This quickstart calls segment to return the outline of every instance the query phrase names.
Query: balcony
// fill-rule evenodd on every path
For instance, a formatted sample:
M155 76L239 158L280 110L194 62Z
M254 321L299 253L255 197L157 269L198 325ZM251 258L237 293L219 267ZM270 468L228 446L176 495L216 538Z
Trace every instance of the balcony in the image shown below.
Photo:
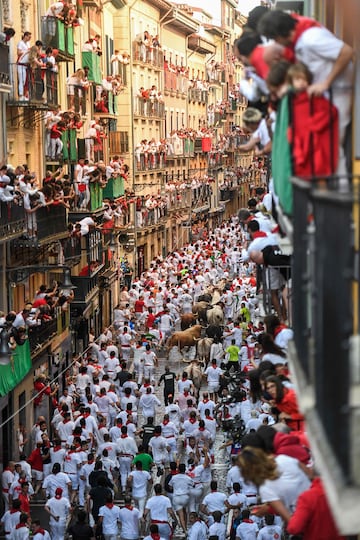
M64 22L54 17L41 17L41 39L45 48L50 47L58 50L57 61L74 61L74 41L73 28L65 26Z
M189 89L188 92L188 98L189 102L196 102L204 104L208 104L208 91L206 91L198 89Z
M96 96L94 102L94 116L102 118L112 118L116 117L118 113L117 106L117 96L112 93L114 92L103 90L101 92L101 98L102 99L98 100L96 89L95 88Z
M218 85L225 84L226 82L226 72L223 70L212 69L214 70L209 71L208 74L208 81L210 85Z
M215 112L214 115L214 124L215 126L219 126L224 122L226 121L226 115L225 111L223 112Z
M124 179L122 176L118 176L115 178L109 178L107 182L107 184L103 190L103 198L106 199L104 198L114 199L123 195L124 195Z
M96 270L91 275L85 276L71 276L71 280L73 285L77 287L74 291L74 299L71 305L84 307L98 294L99 288L99 282L100 272L104 265L99 265Z
M10 64L10 75L12 84L8 104L14 106L31 108L41 110L46 110L58 107L58 74L47 67L32 69L28 65Z
M141 97L136 97L134 104L134 112L135 116L149 118L158 119L162 119L165 114L165 107L164 103L160 103L156 101L149 99L145 99Z
M10 77L9 54L9 47L3 44L0 44L0 92L9 93L11 88L10 86L11 82Z
M61 240L62 252L64 259L64 264L69 266L74 264L78 264L80 261L82 251L81 248L81 238L72 236Z
M68 129L62 133L61 137L63 144L63 148L62 152L63 160L69 162L76 163L78 157L77 140L77 136L76 129Z
M177 136L175 137L171 137L167 139L168 150L168 154L166 157L167 162L174 158L189 157L193 157L195 152L194 148L195 144L193 139L187 138L182 138Z
M14 240L14 246L22 248L26 247L33 248L38 248L43 245L59 240L67 236L67 217L66 208L61 205L52 205L45 207L39 207L35 214L35 222L29 224L26 232L23 237L18 238Z
M359 273L358 269L359 247L358 241L359 221L359 178L348 179L348 186L344 186L344 179L331 178L307 181L296 178L292 180L293 186L293 211L291 237L294 248L292 280L293 298L293 321L294 337L289 356L292 371L295 376L299 404L305 414L307 430L315 460L318 465L340 533L344 535L356 534L360 529L360 518L358 510L360 501L360 476L359 471L360 455L358 442L360 405L359 398L360 373L359 366Z
M39 326L30 327L28 331L28 336L30 348L32 356L34 356L34 353L38 354L46 348L49 344L52 338L56 336L58 327L57 318L56 316L51 320L44 322L43 320Z
M164 152L156 152L154 153L150 152L148 153L144 153L136 154L136 167L135 174L142 172L154 172L157 170L161 170L163 167L164 169L166 157Z
M161 49L149 47L144 44L134 40L133 45L133 63L140 63L145 64L157 70L162 70L164 66L164 61L163 52Z
M225 165L224 156L222 153L216 152L210 152L208 155L208 166L209 170L213 170L220 169Z
M102 79L101 61L101 57L95 53L91 52L82 52L82 66L89 68L88 76L88 80L96 84L101 85Z
M127 71L127 65L129 64L125 64L119 61L116 61L116 64L112 63L112 74L120 76L121 82L126 87L128 83L127 78L128 80Z
M72 96L68 95L68 108L73 110L75 113L79 113L82 116L86 115L86 101L88 90L84 89L84 87L80 86L74 86L74 95Z
M23 206L18 205L13 202L0 202L0 243L13 239L24 234L26 231L25 214Z
M176 92L177 97L182 97L182 98L186 97L186 93L188 86L188 79L183 75L165 69L164 74L164 91L165 95L169 93L174 96Z
M26 340L22 346L18 345L12 355L12 361L7 365L0 365L0 397L5 396L12 390L22 381L32 368L31 352L30 349L29 340ZM17 369L13 369L15 365Z
M208 152L211 150L212 146L212 139L209 137L204 137L202 138L195 138L194 145L194 152L197 153L201 153Z
M212 43L196 34L189 36L188 43L188 48L193 51L204 55L210 54L214 55L216 52L216 46Z

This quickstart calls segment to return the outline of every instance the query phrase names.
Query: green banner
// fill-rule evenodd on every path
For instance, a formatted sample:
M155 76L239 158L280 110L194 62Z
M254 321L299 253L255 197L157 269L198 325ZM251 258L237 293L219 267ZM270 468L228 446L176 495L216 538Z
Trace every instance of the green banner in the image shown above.
M25 377L32 367L31 355L29 341L28 340L21 346L17 345L17 346L11 357L10 363L7 365L0 365L0 396L4 396L16 387Z
M274 180L275 191L280 201L280 205L286 214L292 215L293 198L292 189L292 185L289 178L292 176L291 151L290 144L288 140L289 116L289 110L290 104L288 94L282 98L277 111L276 124L272 147L272 173Z

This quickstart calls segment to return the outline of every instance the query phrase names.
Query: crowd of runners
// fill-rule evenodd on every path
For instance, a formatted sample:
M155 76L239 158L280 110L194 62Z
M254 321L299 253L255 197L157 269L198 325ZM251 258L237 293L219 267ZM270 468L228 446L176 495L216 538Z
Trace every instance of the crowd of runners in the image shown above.
M287 342L293 335L278 311L263 318L260 294L262 287L256 265L261 254L271 264L279 255L279 239L262 202L264 194L259 192L257 201L203 238L151 263L148 270L121 291L119 304L114 311L113 324L96 339L92 335L90 345L83 355L75 358L62 391L41 381L36 381L41 392L35 400L36 423L28 434L24 429L19 461L9 463L2 475L2 489L5 506L2 522L6 539L21 540L29 537L29 527L34 540L72 538L76 540L96 538L130 540L168 540L173 537L191 540L269 540L323 528L328 536L313 536L329 540L338 538L320 480L316 476L287 362ZM49 516L49 533L38 519L31 519L33 501L43 505ZM208 355L199 363L198 341L206 339L209 346ZM41 413L51 393L53 414L50 418ZM279 304L286 282L281 282L277 292ZM214 310L220 321L215 325L208 313ZM169 337L178 336L175 346L169 347ZM317 507L307 504L310 497L316 496ZM191 343L183 340L184 335L196 336ZM179 331L185 321L190 327Z

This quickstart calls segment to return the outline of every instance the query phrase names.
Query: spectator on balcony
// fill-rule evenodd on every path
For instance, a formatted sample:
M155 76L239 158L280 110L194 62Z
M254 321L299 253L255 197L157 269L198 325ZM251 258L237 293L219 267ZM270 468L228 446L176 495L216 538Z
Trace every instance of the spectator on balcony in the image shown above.
M5 202L10 202L14 201L16 202L19 200L13 192L14 191L14 187L10 185L10 178L6 175L0 175L0 201Z
M256 155L263 155L269 153L271 150L272 145L271 134L266 121L262 116L262 112L257 109L248 107L243 115L243 121L246 127L252 134L251 138L248 143L238 146L239 151L248 152L257 148Z
M50 137L51 149L50 158L54 160L59 160L63 156L61 156L63 148L63 143L61 139L63 133L66 129L65 122L61 121L52 126L50 132Z
M160 43L158 34L156 35L152 38L152 47L155 48L161 49L161 45Z
M75 106L75 95L79 100L79 104L81 101L82 93L87 91L89 87L89 83L86 78L85 70L80 68L76 70L74 74L67 79L67 87L68 105L69 109L74 110ZM86 111L82 111L83 115Z
M13 28L6 28L2 31L4 32L0 32L0 44L7 44L10 40L13 36L14 37L16 32L15 31Z
M27 75L27 67L29 63L29 51L31 46L30 42L32 34L28 31L23 34L23 38L17 45L17 57L18 89L18 99L21 101L28 99L28 93L26 88L25 90Z
M85 52L92 52L97 55L100 56L102 55L101 47L100 46L101 40L101 36L97 33L94 37L87 40L83 46L82 51Z
M90 123L89 127L85 135L85 145L86 159L90 161L94 161L94 149L95 141L97 141L98 135L96 127L98 125L96 121L92 120Z
M125 63L124 60L124 54L126 54L127 53L120 54L120 50L116 49L112 55L110 60L112 71L112 76L115 77L119 75L120 75L120 65L121 63Z

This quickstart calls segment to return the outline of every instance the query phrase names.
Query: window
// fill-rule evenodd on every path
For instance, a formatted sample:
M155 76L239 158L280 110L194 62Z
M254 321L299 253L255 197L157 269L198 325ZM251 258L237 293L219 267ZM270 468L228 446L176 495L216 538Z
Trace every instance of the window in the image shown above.
M129 152L129 135L127 131L113 131L115 132L109 132L110 154L114 155L117 154L123 154Z

